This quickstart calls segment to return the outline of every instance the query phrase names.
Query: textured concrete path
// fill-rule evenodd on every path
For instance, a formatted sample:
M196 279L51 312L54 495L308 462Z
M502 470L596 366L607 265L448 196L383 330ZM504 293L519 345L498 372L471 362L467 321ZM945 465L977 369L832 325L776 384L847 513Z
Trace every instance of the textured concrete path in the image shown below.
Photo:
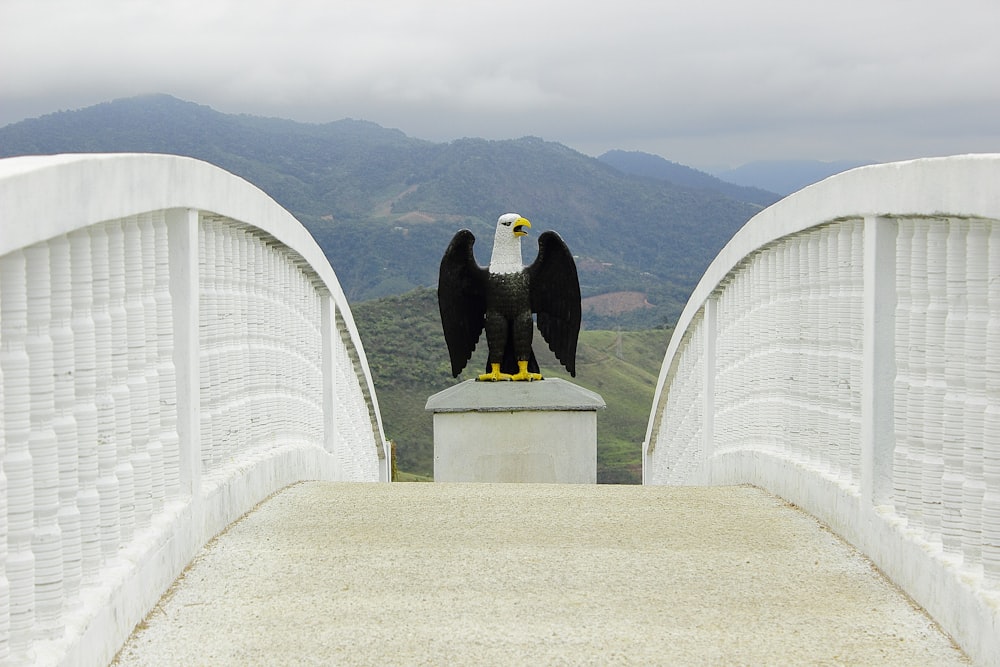
M960 665L968 662L937 627L861 557L812 518L763 491L747 487L693 488L563 485L367 484L303 483L275 495L207 546L119 654L118 665L618 665Z

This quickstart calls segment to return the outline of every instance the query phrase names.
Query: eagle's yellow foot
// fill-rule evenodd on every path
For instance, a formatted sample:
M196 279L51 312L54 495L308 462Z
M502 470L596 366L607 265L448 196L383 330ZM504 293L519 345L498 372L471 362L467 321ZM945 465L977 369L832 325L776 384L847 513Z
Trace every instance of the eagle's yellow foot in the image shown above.
M526 381L539 380L543 379L541 373L530 373L527 369L528 361L518 361L519 372L508 377L514 381Z
M491 363L491 372L479 375L477 379L480 381L503 381L512 380L512 375L500 372L500 363Z

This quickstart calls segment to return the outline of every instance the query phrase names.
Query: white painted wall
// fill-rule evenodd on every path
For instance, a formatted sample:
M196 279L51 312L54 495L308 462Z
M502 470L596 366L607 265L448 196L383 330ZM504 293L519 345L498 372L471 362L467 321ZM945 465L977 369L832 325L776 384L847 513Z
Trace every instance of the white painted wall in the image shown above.
M1000 154L920 160L860 168L817 183L773 205L749 221L713 261L682 314L663 363L644 445L644 482L654 484L755 484L775 492L820 518L865 553L940 623L978 663L1000 665L1000 187Z
M347 302L332 269L307 231L288 213L251 184L204 162L174 156L120 154L29 157L0 160L0 575L0 664L105 664L204 543L275 490L304 479L387 481L389 461L369 369Z

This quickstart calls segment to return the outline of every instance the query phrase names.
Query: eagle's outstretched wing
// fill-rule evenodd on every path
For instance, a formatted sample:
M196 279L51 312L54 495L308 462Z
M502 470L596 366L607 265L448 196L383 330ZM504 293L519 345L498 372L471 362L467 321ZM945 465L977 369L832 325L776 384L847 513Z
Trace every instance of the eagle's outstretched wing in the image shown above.
M473 253L474 235L466 228L456 233L444 254L439 268L438 295L439 307L444 334L449 352L453 377L457 377L465 367L473 352L484 328L488 271L477 264Z
M529 275L532 311L537 313L537 326L550 348L571 375L575 378L575 357L581 321L581 295L575 262L566 244L556 232L546 231L540 235L538 240L539 250L537 258L526 270Z

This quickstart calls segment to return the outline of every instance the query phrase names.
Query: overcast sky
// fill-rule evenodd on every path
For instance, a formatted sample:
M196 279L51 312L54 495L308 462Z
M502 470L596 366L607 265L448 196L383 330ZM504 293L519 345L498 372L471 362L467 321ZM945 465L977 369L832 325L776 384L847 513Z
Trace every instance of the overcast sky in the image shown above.
M534 135L595 155L613 148L647 151L695 167L734 166L759 159L890 160L971 152L1000 152L1000 0L607 0L603 2L511 0L0 0L0 124L143 93L167 93L223 111L323 122L349 117L369 120L419 138L442 141L468 136L500 139Z

